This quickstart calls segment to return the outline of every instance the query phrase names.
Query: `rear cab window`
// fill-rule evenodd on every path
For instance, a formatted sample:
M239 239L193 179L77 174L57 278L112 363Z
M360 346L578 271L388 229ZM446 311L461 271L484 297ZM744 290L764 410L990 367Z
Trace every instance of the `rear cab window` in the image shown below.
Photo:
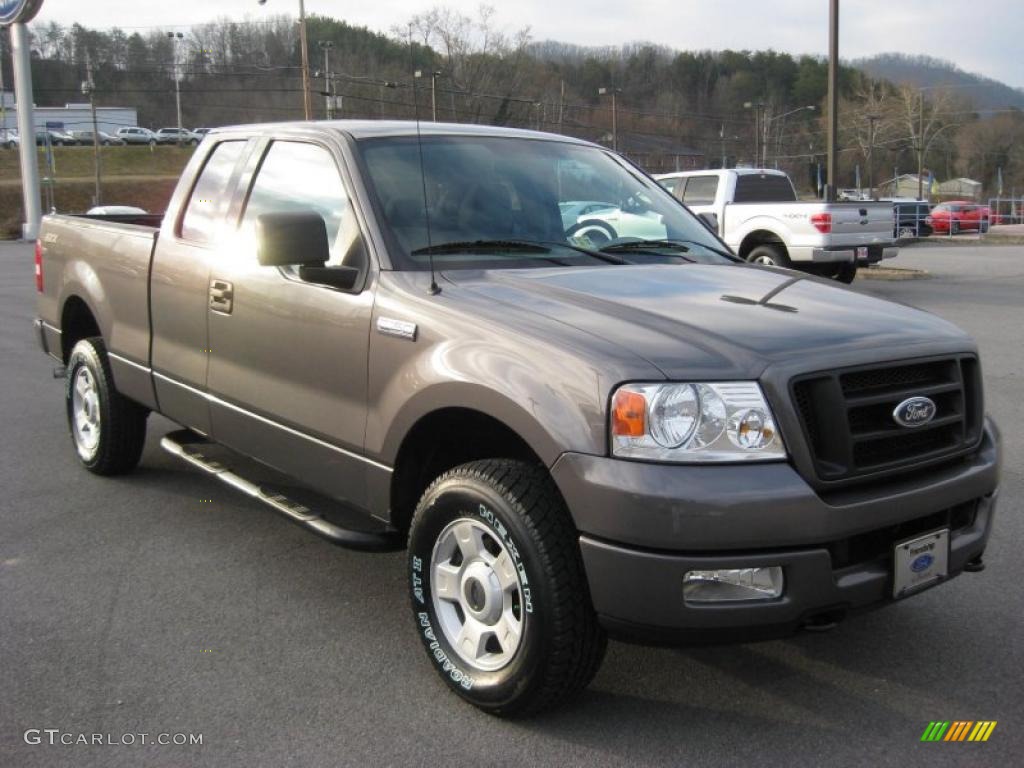
M733 202L737 203L774 202L796 202L797 198L791 182L786 176L771 174L760 175L756 174L742 174L737 177Z

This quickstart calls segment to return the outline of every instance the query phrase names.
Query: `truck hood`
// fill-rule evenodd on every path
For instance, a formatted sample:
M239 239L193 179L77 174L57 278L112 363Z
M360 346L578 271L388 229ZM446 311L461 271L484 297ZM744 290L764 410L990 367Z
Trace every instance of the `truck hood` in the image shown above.
M759 376L768 365L816 356L854 358L865 351L877 358L879 350L897 352L918 345L946 344L973 350L971 339L959 328L924 311L863 295L827 281L789 271L743 265L670 265L486 271L448 271L444 276L456 285L490 299L495 313L523 312L552 319L553 337L559 324L571 326L633 351L670 377Z

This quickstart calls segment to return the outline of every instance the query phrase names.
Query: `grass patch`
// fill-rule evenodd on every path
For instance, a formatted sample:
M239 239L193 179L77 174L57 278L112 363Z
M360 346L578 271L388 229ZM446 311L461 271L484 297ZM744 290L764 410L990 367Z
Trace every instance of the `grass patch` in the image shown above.
M165 211L177 182L177 176L158 178L105 179L102 186L103 204L135 205L153 213L161 213ZM92 178L60 180L54 187L54 197L57 210L63 213L83 213L92 206L94 187ZM20 185L0 184L0 239L12 239L20 237L23 218L22 194Z
M146 146L113 146L100 148L103 177L112 176L179 176L195 150L191 147L161 146L150 148ZM59 181L70 178L92 178L94 174L93 150L91 146L54 147L55 178ZM11 184L20 184L20 169L19 150L0 150L0 185ZM37 151L38 166L40 178L48 176L50 171L45 167L45 151L40 147Z

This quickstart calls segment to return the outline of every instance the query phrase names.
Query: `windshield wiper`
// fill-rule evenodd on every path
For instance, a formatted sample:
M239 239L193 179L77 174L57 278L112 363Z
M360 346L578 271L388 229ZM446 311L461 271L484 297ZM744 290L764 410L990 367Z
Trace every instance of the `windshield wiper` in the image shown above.
M718 247L710 245L700 241L676 239L657 239L655 240L641 240L618 243L614 243L604 246L601 250L607 252L651 251L660 250L673 250L687 252L691 250L690 246L696 246L734 261L742 261L732 253ZM693 258L686 261L694 262Z
M514 240L496 240L456 241L422 247L412 251L411 255L434 254L470 253L477 251L512 251L534 253L549 253L551 249L543 244L534 242Z
M503 240L494 240L458 241L424 247L411 251L412 255L466 253L478 251L508 251L538 254L549 254L553 247L569 249L606 263L621 265L630 263L620 257L574 245L566 242L550 241L537 241ZM573 266L573 264L551 256L547 256L540 259L562 266Z

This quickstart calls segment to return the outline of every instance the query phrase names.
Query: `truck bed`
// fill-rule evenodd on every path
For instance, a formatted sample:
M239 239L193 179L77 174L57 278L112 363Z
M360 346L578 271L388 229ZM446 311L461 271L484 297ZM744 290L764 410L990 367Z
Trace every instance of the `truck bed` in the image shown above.
M150 354L150 321L148 303L148 282L152 256L163 214L118 215L53 215L44 217L40 244L44 290L40 297L40 317L49 352L60 358L64 352L60 330L66 323L59 313L74 311L74 302L64 305L68 296L89 296L95 294L85 286L102 286L104 300L89 308L107 345L111 367L117 388L126 395L146 405L155 404L151 380L141 367L148 367Z

